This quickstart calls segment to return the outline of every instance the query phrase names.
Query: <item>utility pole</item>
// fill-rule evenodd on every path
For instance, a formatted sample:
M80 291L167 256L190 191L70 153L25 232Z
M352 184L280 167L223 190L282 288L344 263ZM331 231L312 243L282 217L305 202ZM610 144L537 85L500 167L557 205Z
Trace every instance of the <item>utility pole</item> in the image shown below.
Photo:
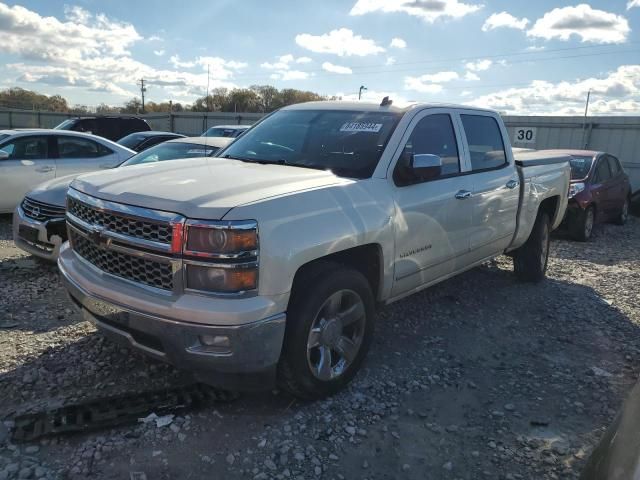
M585 111L583 120L582 137L582 148L586 148L587 142L585 139L585 134L587 118L590 99L591 88L590 90L589 88L587 95L585 107Z
M361 85L359 89L359 92L358 99L361 100L362 90L366 91L369 89L363 85Z
M209 64L207 64L207 86L206 95L207 111L209 112L211 109L210 105L209 92L209 83L210 79L209 68Z
M139 82L141 94L142 110L143 115L145 112L145 91L146 93L145 80L141 78Z

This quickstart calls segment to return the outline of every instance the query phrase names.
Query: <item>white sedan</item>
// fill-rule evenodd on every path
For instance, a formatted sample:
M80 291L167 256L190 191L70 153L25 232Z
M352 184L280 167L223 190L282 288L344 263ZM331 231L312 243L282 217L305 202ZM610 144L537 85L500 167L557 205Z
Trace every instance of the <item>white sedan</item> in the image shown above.
M77 174L115 167L133 155L134 151L104 138L84 133L59 130L37 129L32 130L0 130L0 213L12 212L28 191L45 181L72 174Z

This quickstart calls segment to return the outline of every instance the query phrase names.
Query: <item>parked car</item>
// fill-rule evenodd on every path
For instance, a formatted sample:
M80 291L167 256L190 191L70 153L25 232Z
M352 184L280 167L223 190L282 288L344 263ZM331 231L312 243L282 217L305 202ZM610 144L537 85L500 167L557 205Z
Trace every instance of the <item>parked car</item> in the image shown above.
M53 261L57 259L60 246L67 238L65 219L65 208L66 196L69 185L79 174L71 174L45 182L26 194L20 205L16 208L13 218L13 235L16 246L40 258ZM194 137L175 139L155 146L132 156L117 167L129 167L133 165L153 163L167 160L211 156L230 143L234 139ZM131 170L131 174L139 181L139 176L145 172Z
M133 150L139 152L158 144L169 140L186 137L187 136L171 132L153 131L147 131L145 132L138 132L132 133L120 139L117 143Z
M68 130L89 133L103 137L113 141L116 141L132 133L146 131L150 131L151 129L147 122L143 119L137 117L127 116L98 116L94 117L87 117L67 119L55 127L56 130Z
M106 139L88 134L47 129L37 130L0 130L0 213L12 212L27 192L42 182L58 177L114 167L132 156L135 152Z
M578 150L556 150L551 152L570 155L571 175L571 182L569 190L569 202L565 222L571 236L576 240L585 241L591 237L594 224L611 221L623 225L628 219L631 197L631 190L629 178L618 159L612 155L605 152Z
M208 129L201 136L208 137L230 137L234 138L239 136L247 130L251 126L245 125L218 125L220 126L215 126Z
M107 336L193 373L199 380L230 389L269 389L275 382L298 397L319 398L345 387L360 368L372 339L376 304L388 304L505 253L511 254L518 279L540 282L546 273L550 231L560 224L566 208L570 174L568 156L529 152L514 161L506 128L497 112L468 107L421 104L406 108L394 107L386 97L380 105L355 102L313 102L288 106L268 116L218 154L218 158L195 163L166 162L149 166L141 183L124 168L76 178L67 192L69 241L61 247L58 263L63 283L76 304Z

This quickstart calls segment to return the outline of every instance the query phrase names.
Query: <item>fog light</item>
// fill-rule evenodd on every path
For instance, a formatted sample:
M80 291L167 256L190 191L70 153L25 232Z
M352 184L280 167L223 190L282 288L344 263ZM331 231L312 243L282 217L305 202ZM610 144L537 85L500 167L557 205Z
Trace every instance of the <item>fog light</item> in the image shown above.
M230 340L228 336L214 335L200 335L199 338L201 344L205 346L224 348L230 348Z

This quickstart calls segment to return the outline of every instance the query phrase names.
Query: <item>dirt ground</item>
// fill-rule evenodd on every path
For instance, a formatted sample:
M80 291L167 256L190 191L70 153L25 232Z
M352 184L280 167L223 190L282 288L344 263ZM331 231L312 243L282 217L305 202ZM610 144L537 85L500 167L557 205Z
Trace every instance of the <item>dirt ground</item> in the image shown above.
M28 444L11 443L7 430L16 415L121 393L133 393L187 381L185 374L107 342L69 306L54 266L42 263L16 249L10 238L10 217L0 217L0 421L0 480L18 478L171 479L321 479L549 479L578 477L589 453L636 380L640 366L640 219L633 216L625 227L606 225L598 227L592 240L585 244L558 238L553 240L548 279L537 286L515 282L507 256L383 309L377 320L375 341L364 368L347 390L328 400L306 404L278 391L241 396L238 400L176 415L166 427L140 423L100 431L56 437Z

